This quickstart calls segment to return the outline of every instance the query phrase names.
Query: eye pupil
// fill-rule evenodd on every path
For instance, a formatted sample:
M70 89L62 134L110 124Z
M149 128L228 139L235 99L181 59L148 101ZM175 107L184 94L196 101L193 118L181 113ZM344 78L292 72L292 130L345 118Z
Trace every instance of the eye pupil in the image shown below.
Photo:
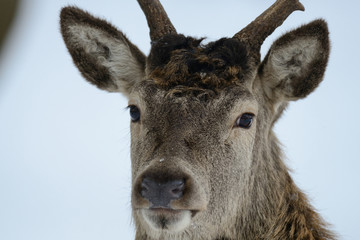
M254 115L250 113L245 113L241 115L236 121L234 125L234 127L240 127L245 129L249 129L251 127L253 120Z
M129 105L130 112L129 110L130 114L130 115L132 122L138 122L140 119L140 110L138 109L139 108L133 105L131 105L130 107Z

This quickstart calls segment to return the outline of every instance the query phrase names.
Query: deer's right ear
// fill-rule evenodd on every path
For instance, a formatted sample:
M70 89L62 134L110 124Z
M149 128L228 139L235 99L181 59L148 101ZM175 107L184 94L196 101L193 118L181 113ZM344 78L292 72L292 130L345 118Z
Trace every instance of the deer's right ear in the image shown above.
M62 9L60 17L61 31L63 38L75 64L86 79L91 83L102 89L112 92L120 92L128 96L135 82L143 80L145 73L146 56L134 45L118 30L106 21L96 18L85 12L75 7L66 7Z

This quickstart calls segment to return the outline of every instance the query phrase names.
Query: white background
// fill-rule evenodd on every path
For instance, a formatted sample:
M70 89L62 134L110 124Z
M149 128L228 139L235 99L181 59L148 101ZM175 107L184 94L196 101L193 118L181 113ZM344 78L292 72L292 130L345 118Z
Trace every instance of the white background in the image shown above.
M62 6L76 5L110 21L125 33L146 55L150 48L147 23L136 1L125 0L111 1L68 0L64 1L26 0L21 3L17 19L4 47L0 59L0 240L17 240L134 239L134 229L131 222L130 201L129 117L126 109L127 101L122 95L100 91L86 82L75 68L62 40L59 30L59 13ZM328 21L331 34L332 48L328 69L324 80L316 92L304 100L293 103L276 126L276 131L284 146L289 167L293 169L292 175L297 183L309 196L313 204L339 235L341 239L359 239L360 189L359 159L360 151L360 123L359 32L359 2L354 0L301 0L307 11L293 13L283 25L263 44L262 53L263 57L274 40L286 31L317 18L323 18ZM197 37L207 36L210 41L222 37L230 37L271 5L274 1L258 0L224 0L220 1L198 0L163 0L163 4L178 32Z

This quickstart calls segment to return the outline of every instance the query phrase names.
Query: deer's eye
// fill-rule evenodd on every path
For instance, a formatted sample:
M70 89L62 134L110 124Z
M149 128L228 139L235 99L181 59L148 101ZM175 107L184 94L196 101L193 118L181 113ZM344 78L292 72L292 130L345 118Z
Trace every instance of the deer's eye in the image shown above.
M127 108L129 108L130 115L132 122L138 122L140 119L140 111L138 107L134 105L131 105Z
M253 122L254 114L250 113L245 113L238 117L234 124L234 127L240 127L245 129L249 129L251 126Z

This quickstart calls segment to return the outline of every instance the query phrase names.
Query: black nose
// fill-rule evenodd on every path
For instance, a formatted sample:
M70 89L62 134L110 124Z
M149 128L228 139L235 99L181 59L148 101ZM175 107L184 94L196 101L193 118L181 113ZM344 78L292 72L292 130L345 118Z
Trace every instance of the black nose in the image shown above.
M141 196L150 201L150 208L170 208L170 204L171 200L179 199L183 197L185 186L185 180L173 180L165 182L160 182L150 178L145 177L142 181L141 186Z

